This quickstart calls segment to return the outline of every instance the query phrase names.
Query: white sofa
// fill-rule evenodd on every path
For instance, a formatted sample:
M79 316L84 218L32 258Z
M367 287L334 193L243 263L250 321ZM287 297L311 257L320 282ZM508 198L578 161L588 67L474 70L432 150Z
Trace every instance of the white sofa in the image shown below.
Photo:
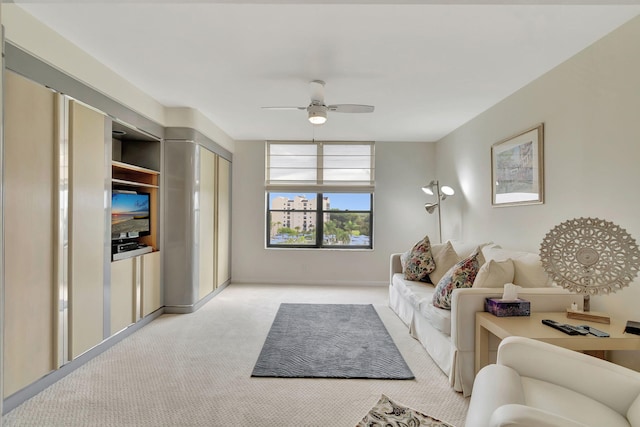
M503 427L507 426L554 427L640 427L640 373L581 353L523 337L507 337L499 346L496 364L486 366L478 373L467 415L465 427Z
M475 339L475 313L484 310L485 297L502 297L504 282L497 287L478 287L476 282L472 288L457 289L452 292L451 311L435 307L432 303L435 284L406 280L404 276L400 253L390 255L390 266L389 306L409 328L410 334L422 344L430 356L448 377L453 388L468 397L471 393L475 374L474 361ZM531 311L563 311L575 302L580 310L583 303L582 297L552 285L548 279L537 254L506 250L495 244L478 245L449 242L441 245L431 245L438 269L448 268L448 264L438 266L438 257L442 258L443 251L454 252L458 260L466 258L477 248L481 247L480 263L486 264L485 269L510 262L513 266L513 280L505 282L522 286L518 296L529 301ZM493 349L493 358L498 344L496 339L490 343Z

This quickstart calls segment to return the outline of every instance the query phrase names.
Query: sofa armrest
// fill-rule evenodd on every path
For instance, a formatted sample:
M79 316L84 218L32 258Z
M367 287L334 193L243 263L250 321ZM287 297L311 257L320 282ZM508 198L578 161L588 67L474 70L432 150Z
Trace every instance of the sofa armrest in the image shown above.
M475 351L475 316L477 311L484 311L485 297L500 298L503 292L503 288L463 288L452 291L451 318L451 343L458 351ZM530 301L532 311L565 311L574 301L581 309L583 302L583 297L558 287L546 287L542 288L524 288L518 294L520 298Z
M391 285L393 276L396 273L402 273L402 267L400 257L401 257L401 253L394 253L390 255L390 271L389 282Z
M522 376L536 379L561 386L596 400L625 416L640 394L640 373L604 360L571 350L528 338L512 336L504 339L498 349L498 364L512 368Z
M509 404L497 408L493 413L490 419L489 426L494 427L585 427L584 424L574 421L556 414L532 407L518 404Z

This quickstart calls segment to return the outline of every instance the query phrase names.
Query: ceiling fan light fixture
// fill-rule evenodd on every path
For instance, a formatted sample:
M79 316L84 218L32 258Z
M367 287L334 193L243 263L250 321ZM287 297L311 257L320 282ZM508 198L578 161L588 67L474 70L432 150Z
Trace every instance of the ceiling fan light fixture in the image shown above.
M316 125L320 125L324 124L327 120L327 107L320 105L310 105L307 110L308 110L308 119L312 124Z

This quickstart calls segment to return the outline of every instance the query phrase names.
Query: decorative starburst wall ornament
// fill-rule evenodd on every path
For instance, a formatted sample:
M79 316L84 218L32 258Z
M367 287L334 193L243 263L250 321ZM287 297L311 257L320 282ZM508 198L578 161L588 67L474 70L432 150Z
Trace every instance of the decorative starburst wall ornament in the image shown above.
M543 267L553 281L566 289L585 295L585 312L589 309L588 303L590 295L609 294L629 285L640 271L640 251L636 242L624 229L608 221L595 218L579 218L563 222L550 230L543 239L540 248L540 256Z

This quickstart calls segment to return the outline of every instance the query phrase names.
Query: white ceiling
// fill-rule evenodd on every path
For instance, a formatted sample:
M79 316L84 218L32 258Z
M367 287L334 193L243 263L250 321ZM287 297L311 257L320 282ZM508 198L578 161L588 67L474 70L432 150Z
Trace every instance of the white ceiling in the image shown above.
M640 13L639 2L628 0L626 5L592 1L587 4L544 5L534 0L525 5L485 4L475 0L457 1L293 1L143 1L139 0L81 1L14 0L20 6L167 107L195 107L235 140L292 139L404 141L435 141ZM373 114L351 114L329 113L327 124L315 127L308 123L305 111L271 111L260 107L285 105L306 106L309 102L309 80L326 80L326 103L370 104L376 107Z

